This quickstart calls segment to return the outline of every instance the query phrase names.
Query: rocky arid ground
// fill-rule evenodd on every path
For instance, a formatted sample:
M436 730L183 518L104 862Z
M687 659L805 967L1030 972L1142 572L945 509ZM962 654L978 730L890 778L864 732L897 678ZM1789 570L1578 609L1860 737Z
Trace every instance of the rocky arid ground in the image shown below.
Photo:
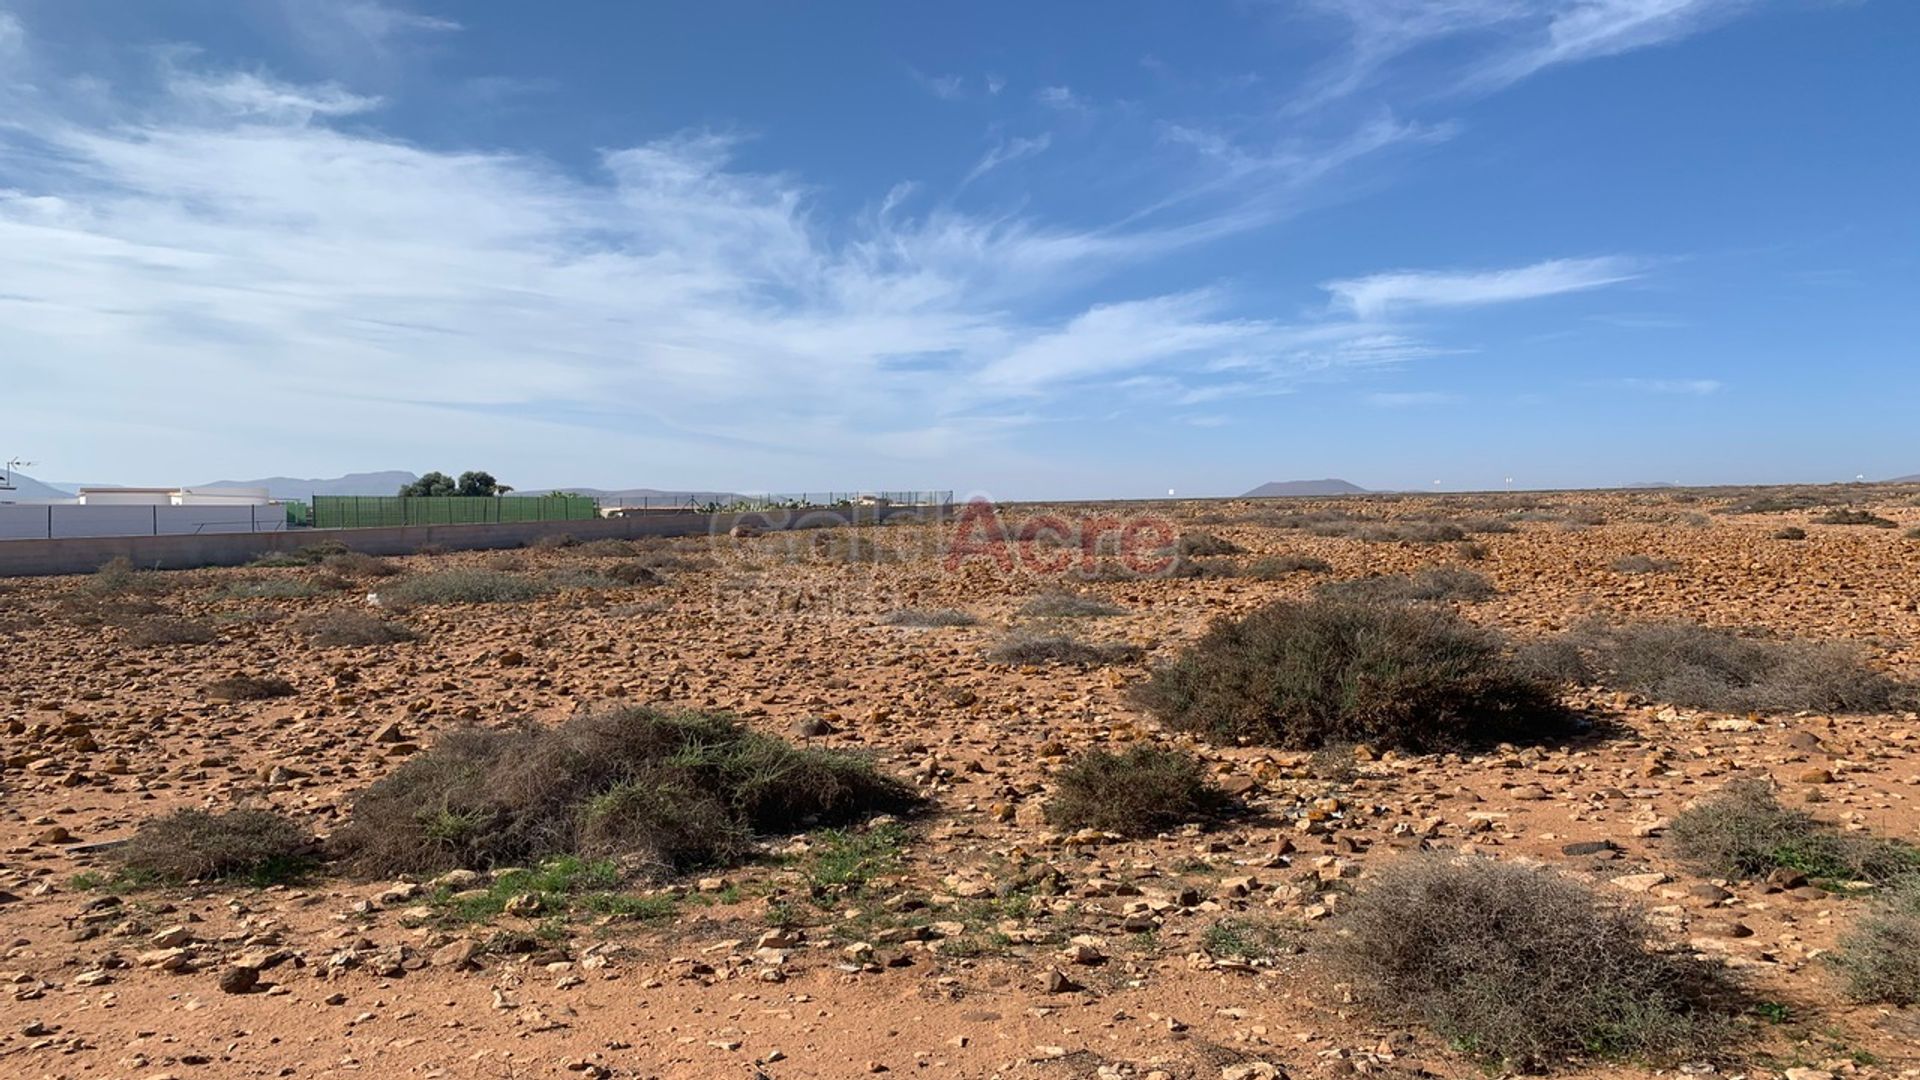
M988 551L950 559L954 523L401 558L0 583L0 1075L23 1077L437 1076L1229 1078L1363 1074L1482 1076L1488 1064L1423 1025L1377 1012L1320 954L1372 873L1422 847L1550 866L1646 911L1667 943L1721 962L1751 1000L1734 1054L1665 1070L1785 1078L1920 1076L1920 1009L1850 1001L1829 957L1874 892L1784 874L1715 878L1677 856L1667 828L1676 813L1739 777L1767 777L1783 802L1849 833L1920 837L1920 722L1912 713L1714 712L1592 684L1564 691L1587 726L1560 741L1425 755L1361 745L1319 753L1212 744L1163 729L1132 691L1211 623L1340 580L1460 565L1492 583L1490 597L1441 602L1524 643L1594 618L1684 620L1856 643L1875 670L1920 680L1920 500L1910 488L1816 490L1895 525L1816 524L1828 507L1766 492L1653 492L1142 504L1049 512L1159 521L1239 550L1184 561L1192 573L1072 575L1048 565L1075 548L1044 537L1011 566ZM799 745L864 752L927 799L919 812L765 838L749 861L660 882L599 862L366 881L324 863L258 883L149 881L118 866L114 843L177 808L279 810L324 837L342 828L359 793L461 726L550 725L613 701L723 711ZM1139 838L1048 824L1055 775L1081 752L1147 742L1191 749L1244 812ZM1021 627L1140 647L1114 663L1013 665L988 654ZM454 569L542 583L491 603L438 603L403 586ZM404 640L332 646L311 617L334 612L379 618L410 632ZM1064 590L1106 602L1114 614L1024 614L1035 595ZM1579 1059L1550 1065L1581 1074L1648 1075L1652 1064ZM1280 555L1325 560L1327 572L1250 569ZM251 700L232 677L286 681ZM1411 519L1423 530L1351 528ZM1043 512L1002 509L1008 524Z

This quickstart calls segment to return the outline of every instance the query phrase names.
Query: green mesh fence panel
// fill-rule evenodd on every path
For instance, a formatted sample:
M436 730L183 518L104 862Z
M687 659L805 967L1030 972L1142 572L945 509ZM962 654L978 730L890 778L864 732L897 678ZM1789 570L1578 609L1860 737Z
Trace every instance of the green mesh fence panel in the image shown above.
M590 520L598 517L597 499L567 496L537 497L314 496L311 519L314 528L362 528L446 524L472 524L547 521Z

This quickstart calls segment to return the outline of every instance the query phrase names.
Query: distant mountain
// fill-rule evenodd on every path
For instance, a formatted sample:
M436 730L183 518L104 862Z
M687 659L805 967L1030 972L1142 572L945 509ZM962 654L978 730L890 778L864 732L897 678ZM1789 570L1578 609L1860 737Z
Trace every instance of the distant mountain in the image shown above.
M1300 480L1266 483L1246 493L1243 498L1300 497L1319 497L1366 493L1368 490L1343 480L1330 478L1317 480Z
M1676 488L1684 486L1676 482L1668 481L1646 481L1625 484L1624 489L1665 489Z
M309 501L315 495L347 495L390 496L397 494L401 487L418 479L416 474L406 471L381 471L365 473L351 473L337 478L307 479L284 477L273 477L251 480L224 480L197 486L209 488L230 487L266 487L271 498L290 501Z
M1884 483L1899 484L1920 484L1920 474L1914 474L1893 478L1882 482Z
M42 502L56 500L71 500L74 496L74 491L64 490L40 481L19 472L9 473L9 482L14 490L0 489L0 501L17 502Z

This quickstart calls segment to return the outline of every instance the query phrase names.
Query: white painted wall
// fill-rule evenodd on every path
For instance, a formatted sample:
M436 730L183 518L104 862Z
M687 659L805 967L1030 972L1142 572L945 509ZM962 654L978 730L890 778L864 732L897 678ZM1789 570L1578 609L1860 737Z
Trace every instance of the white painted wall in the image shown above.
M0 539L16 539L229 533L282 531L286 528L285 510L280 506L61 505L0 504Z

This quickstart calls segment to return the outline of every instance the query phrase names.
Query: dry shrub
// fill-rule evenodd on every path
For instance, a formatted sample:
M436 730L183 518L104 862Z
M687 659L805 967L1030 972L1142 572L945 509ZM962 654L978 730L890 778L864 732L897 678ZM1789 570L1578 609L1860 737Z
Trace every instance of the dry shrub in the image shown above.
M517 603L532 600L548 593L552 587L542 581L498 570L457 569L408 577L381 591L382 600L403 606L467 603Z
M1217 818L1231 806L1230 798L1208 778L1204 762L1187 752L1141 744L1119 754L1101 750L1088 751L1070 762L1054 779L1054 793L1044 809L1047 823L1063 828L1088 828L1135 837L1150 836L1185 824Z
M1872 909L1862 915L1842 939L1832 958L1845 977L1848 997L1859 1002L1909 1006L1920 1004L1920 874L1903 879L1874 902Z
M1640 574L1666 572L1678 568L1679 563L1668 560L1656 559L1646 555L1637 553L1616 558L1609 563L1609 568L1617 573Z
M571 533L563 532L556 532L543 534L532 541L529 546L538 550L553 550L576 547L579 542Z
M326 580L307 580L300 577L244 577L227 583L216 594L219 598L241 600L264 599L306 599L331 591ZM345 579L335 579L343 583Z
M1769 711L1887 712L1913 700L1913 689L1866 666L1858 648L1848 643L1770 639L1686 622L1648 622L1619 625L1590 624L1570 636L1592 671L1590 681L1680 706L1728 712Z
M1710 875L1732 878L1760 877L1783 867L1820 880L1886 883L1908 874L1920 873L1920 848L1867 834L1842 832L1804 812L1781 807L1767 781L1750 779L1731 782L1714 795L1676 814L1666 834L1680 858Z
M318 542L287 551L275 551L265 552L251 561L250 566L261 568L287 568L319 565L331 557L349 554L349 550L344 543L332 540Z
M636 562L621 562L599 572L609 580L623 586L638 587L649 587L664 584L664 580L654 569Z
M245 701L264 700L291 696L296 692L294 686L285 679L269 676L236 675L215 680L207 685L206 692L212 699L230 701Z
M1372 1006L1397 1020L1415 1020L1493 1065L1546 1067L1582 1057L1670 1062L1712 1052L1731 1032L1732 996L1717 969L1659 948L1644 915L1553 871L1475 858L1416 855L1390 865L1357 893L1332 944L1335 962Z
M1507 657L1499 635L1472 627L1444 608L1398 604L1369 604L1321 599L1304 603L1281 602L1262 608L1237 621L1220 620L1173 662L1159 668L1141 692L1141 701L1167 725L1228 743L1243 741L1298 750L1354 742L1423 750L1505 739L1540 739L1565 724L1549 685L1520 671Z
M355 871L372 877L533 864L557 856L612 857L657 875L731 863L746 856L755 836L858 821L881 812L905 810L916 802L908 787L876 771L868 759L847 753L794 747L721 716L623 707L578 714L555 729L455 730L362 793L353 803L348 822L335 836L336 847Z
M1024 617L1043 618L1067 618L1104 617L1125 614L1124 609L1096 597L1064 592L1048 592L1033 596L1019 610L1018 614Z
M294 623L294 628L316 645L330 647L378 646L414 640L416 635L407 627L362 612L337 610L302 617Z
M1852 526L1866 526L1889 529L1898 527L1896 522L1864 510L1836 508L1810 519L1811 523L1825 525Z
M262 884L294 876L310 862L316 844L310 831L282 814L266 810L238 809L216 814L197 809L182 809L143 823L127 843L111 853L125 873L172 882L217 879L249 879Z
M1316 536L1354 538L1370 542L1432 544L1456 542L1467 539L1467 532L1461 525L1451 522L1415 520L1403 520L1377 522L1363 521L1330 521L1304 526L1309 533Z
M632 541L616 538L602 538L579 544L577 551L579 555L591 557L632 557L638 550Z
M1799 541L1807 539L1808 534L1805 529L1798 526L1786 526L1777 530L1770 535L1775 539L1790 541Z
M1263 557L1255 560L1246 567L1245 574L1259 580L1278 580L1297 573L1332 573L1333 567L1326 559L1295 553L1288 553Z
M320 564L325 570L343 577L360 579L389 577L401 573L400 568L391 563L372 555L361 552L348 551L325 557Z
M978 618L964 612L952 609L900 609L889 613L881 620L886 625L910 627L931 628L970 626L977 624Z
M187 644L207 644L217 639L218 635L213 627L201 621L175 618L146 618L132 623L125 632L123 640L132 645L146 647Z
M1323 597L1369 603L1458 600L1464 602L1477 602L1490 598L1496 591L1485 575L1459 567L1428 567L1409 575L1386 575L1322 583L1316 591Z
M1003 639L987 656L993 662L1023 666L1037 666L1050 663L1084 667L1102 666L1134 662L1141 658L1144 652L1139 646L1123 642L1107 643L1089 643L1065 636L1016 632Z
M1235 543L1209 533L1186 533L1178 537L1173 551L1179 555L1191 558L1224 556L1242 554L1244 549Z

